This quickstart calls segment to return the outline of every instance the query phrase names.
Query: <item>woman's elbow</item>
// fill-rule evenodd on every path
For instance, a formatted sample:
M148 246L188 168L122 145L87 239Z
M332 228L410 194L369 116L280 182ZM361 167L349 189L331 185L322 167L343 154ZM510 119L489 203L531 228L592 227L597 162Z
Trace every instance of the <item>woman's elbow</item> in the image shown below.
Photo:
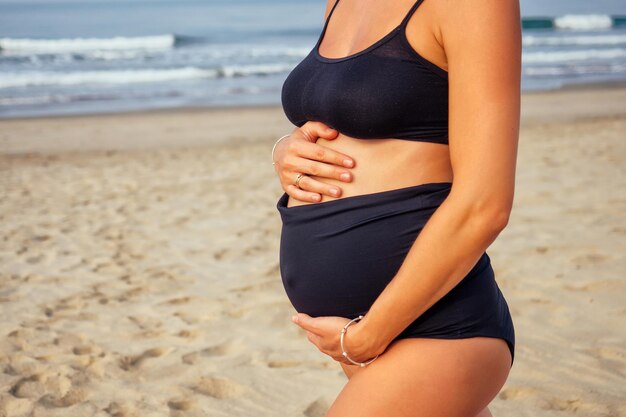
M508 225L511 211L510 209L501 208L493 211L493 212L488 214L487 222L492 226L493 230L499 233Z
M475 197L466 199L465 210L465 217L486 233L498 235L508 225L512 208L512 200L499 197L493 197L483 196L479 197Z
M474 187L463 185L453 189L449 197L452 205L456 207L462 213L461 217L485 233L492 234L499 234L508 225L513 204L513 189L504 189L497 187Z
M473 214L484 227L491 232L497 235L508 225L512 208L511 202L500 198L491 198L476 203L472 211Z

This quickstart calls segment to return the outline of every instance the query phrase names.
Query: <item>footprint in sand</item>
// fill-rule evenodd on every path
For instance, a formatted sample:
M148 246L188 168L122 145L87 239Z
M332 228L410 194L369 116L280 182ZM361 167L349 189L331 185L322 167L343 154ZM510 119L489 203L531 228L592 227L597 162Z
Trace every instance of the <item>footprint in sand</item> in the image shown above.
M227 341L205 348L199 351L191 352L182 356L183 363L188 364L194 364L203 357L219 357L227 355L232 355L237 349L237 343L232 340L227 340Z
M57 346L70 348L79 345L84 345L87 339L83 336L78 334L68 333L63 333L53 338L53 344Z
M330 407L330 402L323 398L319 398L314 401L308 406L303 410L303 414L307 417L321 417L325 416L327 412Z
M69 407L79 403L85 401L88 397L86 390L79 388L73 388L61 397L56 396L51 394L47 394L40 398L39 402L43 405L49 407Z
M291 368L299 366L300 366L304 363L302 361L294 360L271 360L267 362L267 366L271 368Z
M245 388L236 382L226 378L210 376L208 377L201 377L198 382L191 386L191 389L201 394L213 397L219 399L227 399L236 398L244 394Z
M622 235L626 235L626 226L614 226L610 231L610 233L614 233Z
M107 407L102 410L106 412L113 417L133 417L137 415L137 411L135 405L130 401L126 401L118 402L120 401L115 401L110 403Z
M201 333L199 330L182 330L177 333L176 332L176 336L186 339L194 339L198 337Z
M45 254L40 254L32 256L27 257L23 260L27 263L33 265L41 263L49 264L53 261L55 257L53 253L43 253Z
M151 330L155 328L162 327L163 322L157 319L153 318L137 316L127 316L128 319L136 325L142 330Z
M582 255L570 259L570 261L574 263L577 268L596 265L610 259L610 256L594 253L590 253Z
M157 305L176 305L187 304L191 302L198 297L187 296L183 296L185 297L179 297L170 299L157 303Z
M117 297L114 297L115 300L121 303L132 300L142 295L148 294L149 292L148 288L142 285L138 285L125 291Z
M72 353L76 355L98 355L102 354L102 349L95 345L84 344L82 345L78 345L73 347L72 349Z
M52 318L51 322L55 321L64 317L69 317L71 312L79 311L83 309L86 303L81 296L72 296L61 299L52 305L48 305L44 307L44 314L48 317Z
M207 316L200 316L184 311L177 311L172 315L176 317L177 317L189 325L193 325L205 321L211 317Z
M567 284L562 287L565 289L571 291L590 292L601 291L605 291L611 293L618 293L623 291L626 286L621 279L606 279L602 280L598 280L584 285L576 286Z
M243 286L230 289L231 292L242 293L253 292L265 290L270 290L276 287L279 283L275 279L269 280Z
M47 372L34 374L26 378L21 379L11 387L10 393L19 398L24 398L37 399L43 405L49 407L68 407L83 401L88 398L85 390L73 386L71 381L68 377Z
M47 366L43 363L23 354L17 353L8 357L8 363L3 370L5 374L14 376L38 374L42 373L46 370ZM14 331L9 335L12 339L16 336L12 336L12 334L18 331ZM18 344L21 344L22 339L18 339Z
M173 398L168 401L167 404L170 409L178 411L188 411L192 409L197 405L197 401L194 398L178 397L177 398Z
M280 272L280 268L278 263L276 263L270 267L263 275L266 276L275 276L279 274Z
M503 390L498 394L498 398L505 400L513 400L522 402L527 405L531 404L536 407L547 410L575 411L581 403L577 400L570 400L551 397L546 398L546 392L544 391L529 387L510 387Z
M23 416L30 415L33 407L33 403L30 399L15 398L14 396L6 394L0 394L0 415L9 417L10 416Z
M227 355L232 353L236 351L237 343L233 340L228 340L228 341L208 347L200 351L203 356L220 356Z
M526 387L507 387L498 394L498 398L505 400L522 400L531 397L538 397L542 392L534 388Z
M166 348L158 347L149 349L138 355L130 356L124 356L119 359L119 367L127 371L140 367L148 360L151 359L164 356L171 352L174 348Z
M553 397L553 398L548 399L542 404L541 408L548 410L564 411L573 412L579 411L583 406L583 402L578 399L565 399Z
M221 249L213 253L213 256L215 260L219 260L223 259L226 254L228 254L229 250L227 249Z
M621 375L626 375L625 367L626 359L626 350L619 350L619 348L605 347L598 347L594 348L585 349L585 352L603 364L607 369L615 372Z
M530 298L529 301L535 304L543 304L549 306L554 308L552 309L556 309L554 304L555 303L550 300L536 297L532 297L534 298Z
M267 251L267 247L266 246L258 245L254 245L244 249L242 253L243 253L244 256L252 256L256 254L263 253Z

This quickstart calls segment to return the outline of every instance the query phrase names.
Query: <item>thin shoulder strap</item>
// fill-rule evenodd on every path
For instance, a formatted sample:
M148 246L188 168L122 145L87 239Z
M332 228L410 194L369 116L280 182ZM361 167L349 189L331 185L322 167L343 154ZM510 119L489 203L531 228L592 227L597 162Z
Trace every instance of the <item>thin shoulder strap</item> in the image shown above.
M330 18L333 14L337 5L339 2L339 0L335 0L335 3L328 13L328 16L326 16L326 20L324 23L324 27L322 30L322 34L323 36L325 31L326 33L326 28L328 25L329 20L330 22Z
M406 26L406 25L415 11L423 1L424 0L417 0L406 15L400 25L402 27ZM336 0L338 1L340 0Z
M316 47L320 45L324 36L331 17L336 7L340 0L335 0L335 2L330 11L326 19L322 30L320 34L317 42Z
M330 11L327 17L325 22L324 29L325 29L328 24L329 21L336 7L340 0L335 0L335 2Z

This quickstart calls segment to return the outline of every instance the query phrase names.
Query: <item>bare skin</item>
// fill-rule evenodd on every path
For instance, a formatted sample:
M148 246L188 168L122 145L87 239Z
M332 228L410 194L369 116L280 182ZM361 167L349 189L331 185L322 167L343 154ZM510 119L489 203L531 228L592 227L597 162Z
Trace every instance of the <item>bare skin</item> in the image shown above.
M363 141L333 132L320 122L309 122L277 146L275 156L277 173L284 190L289 196L288 207L433 182L454 182L449 196L424 227L398 274L376 301L364 319L352 325L346 336L346 349L356 361L364 361L378 354L379 358L365 368L355 367L340 356L339 330L350 318L297 316L296 324L306 330L310 342L341 364L349 380L327 413L327 417L422 417L491 417L487 406L503 386L510 371L511 355L503 339L483 337L451 340L419 338L393 340L397 334L458 282L506 225L512 205L519 124L519 86L521 62L521 33L518 1L474 0L425 0L410 19L406 37L417 52L449 73L449 145L407 141L391 138ZM330 58L343 57L361 51L382 37L397 25L415 1L340 0L320 48L321 55ZM305 173L298 188L292 184L297 173ZM340 173L350 173L349 180L341 180ZM354 161L353 167L342 163L346 158ZM335 0L328 0L326 17ZM330 188L339 188L340 195L332 195Z

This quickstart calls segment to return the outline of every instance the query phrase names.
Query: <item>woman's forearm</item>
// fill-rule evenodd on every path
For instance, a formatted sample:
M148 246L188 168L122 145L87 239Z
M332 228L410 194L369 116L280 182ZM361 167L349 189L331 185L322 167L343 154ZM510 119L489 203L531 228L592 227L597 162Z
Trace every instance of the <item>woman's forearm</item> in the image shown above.
M358 326L358 334L353 334L354 339L362 342L363 348L379 353L399 334L411 323L446 294L465 277L508 222L509 211L503 205L484 200L480 203L465 196L455 199L453 189L447 198L433 214L416 239L397 273L376 300Z

